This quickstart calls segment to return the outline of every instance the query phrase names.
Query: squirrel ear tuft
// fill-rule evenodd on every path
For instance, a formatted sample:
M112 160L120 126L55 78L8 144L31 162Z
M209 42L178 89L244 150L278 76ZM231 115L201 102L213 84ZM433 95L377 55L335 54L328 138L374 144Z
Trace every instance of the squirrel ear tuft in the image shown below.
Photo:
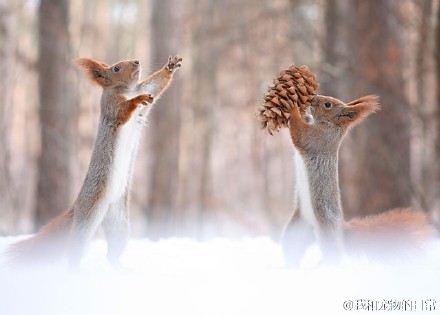
M367 105L374 108L375 109L374 112L380 109L379 100L379 96L375 95L368 95L359 98L346 104L348 106L352 106L356 105L361 104Z
M355 125L371 114L377 112L379 109L380 111L379 98L377 95L368 95L347 103L342 112L340 118L340 124L346 126L346 127Z
M94 82L103 87L110 86L112 82L108 75L107 68L108 66L104 63L96 61L92 59L86 58L80 58L75 61L75 65L82 69L92 82Z

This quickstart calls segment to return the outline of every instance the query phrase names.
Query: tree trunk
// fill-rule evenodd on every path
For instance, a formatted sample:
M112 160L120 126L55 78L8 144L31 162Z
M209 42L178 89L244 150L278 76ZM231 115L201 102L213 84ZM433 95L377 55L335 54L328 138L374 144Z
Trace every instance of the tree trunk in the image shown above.
M435 51L436 67L437 89L437 108L436 112L437 130L437 137L436 150L437 162L440 157L440 6L438 6L437 12L437 16L436 37L436 46ZM440 226L440 209L437 207L437 213L433 214L437 221L437 225ZM437 186L440 181L440 168L438 168L439 172L437 180Z
M413 119L416 131L413 136L413 143L420 148L411 149L416 153L413 159L413 167L412 171L413 177L414 202L416 207L428 212L431 207L430 200L432 181L434 177L430 178L432 171L431 159L427 153L431 148L432 138L429 131L429 113L430 111L429 106L431 102L429 92L430 91L428 70L432 55L432 51L430 45L431 31L433 31L430 20L433 18L432 8L433 0L423 0L419 3L420 9L419 18L420 24L417 29L418 33L418 38L415 51L415 82L416 86L415 103L412 109L414 113L411 118ZM417 132L417 126L420 131Z
M348 196L348 213L357 215L383 211L395 207L405 207L410 205L411 199L410 170L410 125L408 104L405 95L402 71L404 66L402 48L403 43L402 30L391 21L399 21L399 17L389 18L399 13L396 9L397 3L389 0L350 1L354 25L349 29L350 55L349 60L353 65L351 76L353 98L368 94L379 94L382 108L379 113L369 118L353 131L352 153L351 157L356 171L350 176L352 180L351 184L357 191Z
M151 135L151 145L148 154L152 157L151 172L151 180L147 213L148 225L147 235L154 239L170 235L173 231L170 231L176 207L179 159L179 139L181 95L182 88L180 80L174 80L171 87L165 92L152 111L148 128ZM151 59L152 68L159 64L164 65L169 55L174 55L178 53L181 34L180 29L182 17L180 4L170 0L153 0L152 5L152 16ZM175 76L180 76L178 71Z
M68 28L69 0L42 0L39 9L39 57L38 61L39 79L39 93L40 109L39 114L41 129L41 150L38 163L38 176L36 206L36 225L37 229L51 218L65 210L69 206L71 174L70 169L70 161L72 141L71 132L71 122L72 104L69 100L69 88L66 76L70 61L69 50L70 46Z
M214 132L214 124L213 120L217 106L216 101L218 100L217 79L219 54L216 42L213 38L218 26L215 16L216 1L209 2L194 0L188 2L192 6L190 11L195 13L191 21L192 25L190 44L192 51L192 59L190 73L191 84L188 85L187 104L185 111L185 121L182 130L187 137L182 149L185 159L182 164L179 195L179 207L184 208L187 223L184 232L196 237L204 237L204 227L208 225L209 221L214 215L212 200L211 172L212 154L212 143Z
M0 216L3 218L0 224L0 233L6 231L9 225L13 224L13 218L12 214L14 213L11 200L13 195L12 191L14 179L12 176L10 168L11 158L11 145L9 140L12 127L12 112L13 106L11 72L13 62L14 44L14 17L11 5L3 2L0 5L0 62L3 73L0 77L0 169L0 201L1 199Z
M338 0L327 0L324 5L324 29L325 35L322 44L323 44L322 48L323 60L321 64L321 75L319 76L320 90L319 94L328 95L335 95L337 98L337 91L335 79L333 71L337 66L339 59L336 51L339 45L340 40L339 33L339 26L341 21L339 12L340 6Z

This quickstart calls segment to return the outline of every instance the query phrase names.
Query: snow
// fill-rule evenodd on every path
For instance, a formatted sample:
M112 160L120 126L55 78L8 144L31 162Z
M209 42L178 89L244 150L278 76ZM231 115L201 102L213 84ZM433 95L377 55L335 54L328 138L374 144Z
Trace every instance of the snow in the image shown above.
M433 242L427 250L428 254L417 262L384 265L347 258L339 265L331 267L319 267L319 252L317 248L310 249L301 269L294 270L286 269L280 246L266 237L236 239L217 239L201 242L190 239L166 239L155 242L147 240L131 240L122 260L128 270L123 272L112 269L105 259L106 244L101 240L94 240L82 264L81 272L74 274L67 273L62 265L48 270L20 272L0 270L0 315L7 315L56 315L171 314L211 315L284 314L362 314L375 312L355 309L362 306L360 299L374 302L375 307L390 305L384 302L394 301L397 308L399 301L412 301L413 311L377 311L386 314L438 314L440 310L440 241ZM13 237L0 238L0 252L10 243L18 239ZM344 310L343 305L346 300L353 301L354 310Z

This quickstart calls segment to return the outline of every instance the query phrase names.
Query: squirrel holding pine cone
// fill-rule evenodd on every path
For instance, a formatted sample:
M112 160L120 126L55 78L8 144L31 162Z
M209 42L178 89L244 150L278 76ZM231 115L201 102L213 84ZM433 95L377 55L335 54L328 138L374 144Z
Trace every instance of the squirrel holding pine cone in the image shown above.
M314 81L317 77L305 66L300 67L292 66L288 70L283 70L265 95L262 103L257 105L257 117L263 129L267 128L270 134L284 127L289 129L292 141L295 148L295 158L297 185L297 202L293 214L286 227L282 241L282 246L287 263L291 266L298 266L308 247L315 242L319 244L324 262L333 263L339 261L344 252L368 257L380 260L393 260L419 253L421 248L436 235L436 231L425 213L409 209L393 209L381 214L345 221L340 198L338 162L339 148L343 138L349 129L380 109L378 97L373 95L365 96L346 104L336 98L314 94L318 86Z

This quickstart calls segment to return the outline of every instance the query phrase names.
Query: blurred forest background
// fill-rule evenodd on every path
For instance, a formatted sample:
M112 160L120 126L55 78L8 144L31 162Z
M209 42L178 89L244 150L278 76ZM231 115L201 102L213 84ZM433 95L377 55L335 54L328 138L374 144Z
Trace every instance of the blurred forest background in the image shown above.
M439 0L260 0L95 0L0 0L0 224L0 235L30 233L72 204L85 176L98 124L100 88L91 84L72 64L77 57L91 57L110 64L125 59L139 59L143 65L143 77L163 66L170 54L178 54L185 59L171 87L155 106L141 140L131 198L131 218L134 236L155 238L175 236L206 237L268 234L277 238L292 211L294 185L293 147L286 129L273 136L259 129L254 114L255 107L278 72L293 63L297 65L307 64L312 72L318 73L319 92L348 101L366 94L379 94L383 109L354 129L343 143L340 156L342 198L346 217L376 213L394 207L412 205L430 214L436 222L440 221L440 15Z

